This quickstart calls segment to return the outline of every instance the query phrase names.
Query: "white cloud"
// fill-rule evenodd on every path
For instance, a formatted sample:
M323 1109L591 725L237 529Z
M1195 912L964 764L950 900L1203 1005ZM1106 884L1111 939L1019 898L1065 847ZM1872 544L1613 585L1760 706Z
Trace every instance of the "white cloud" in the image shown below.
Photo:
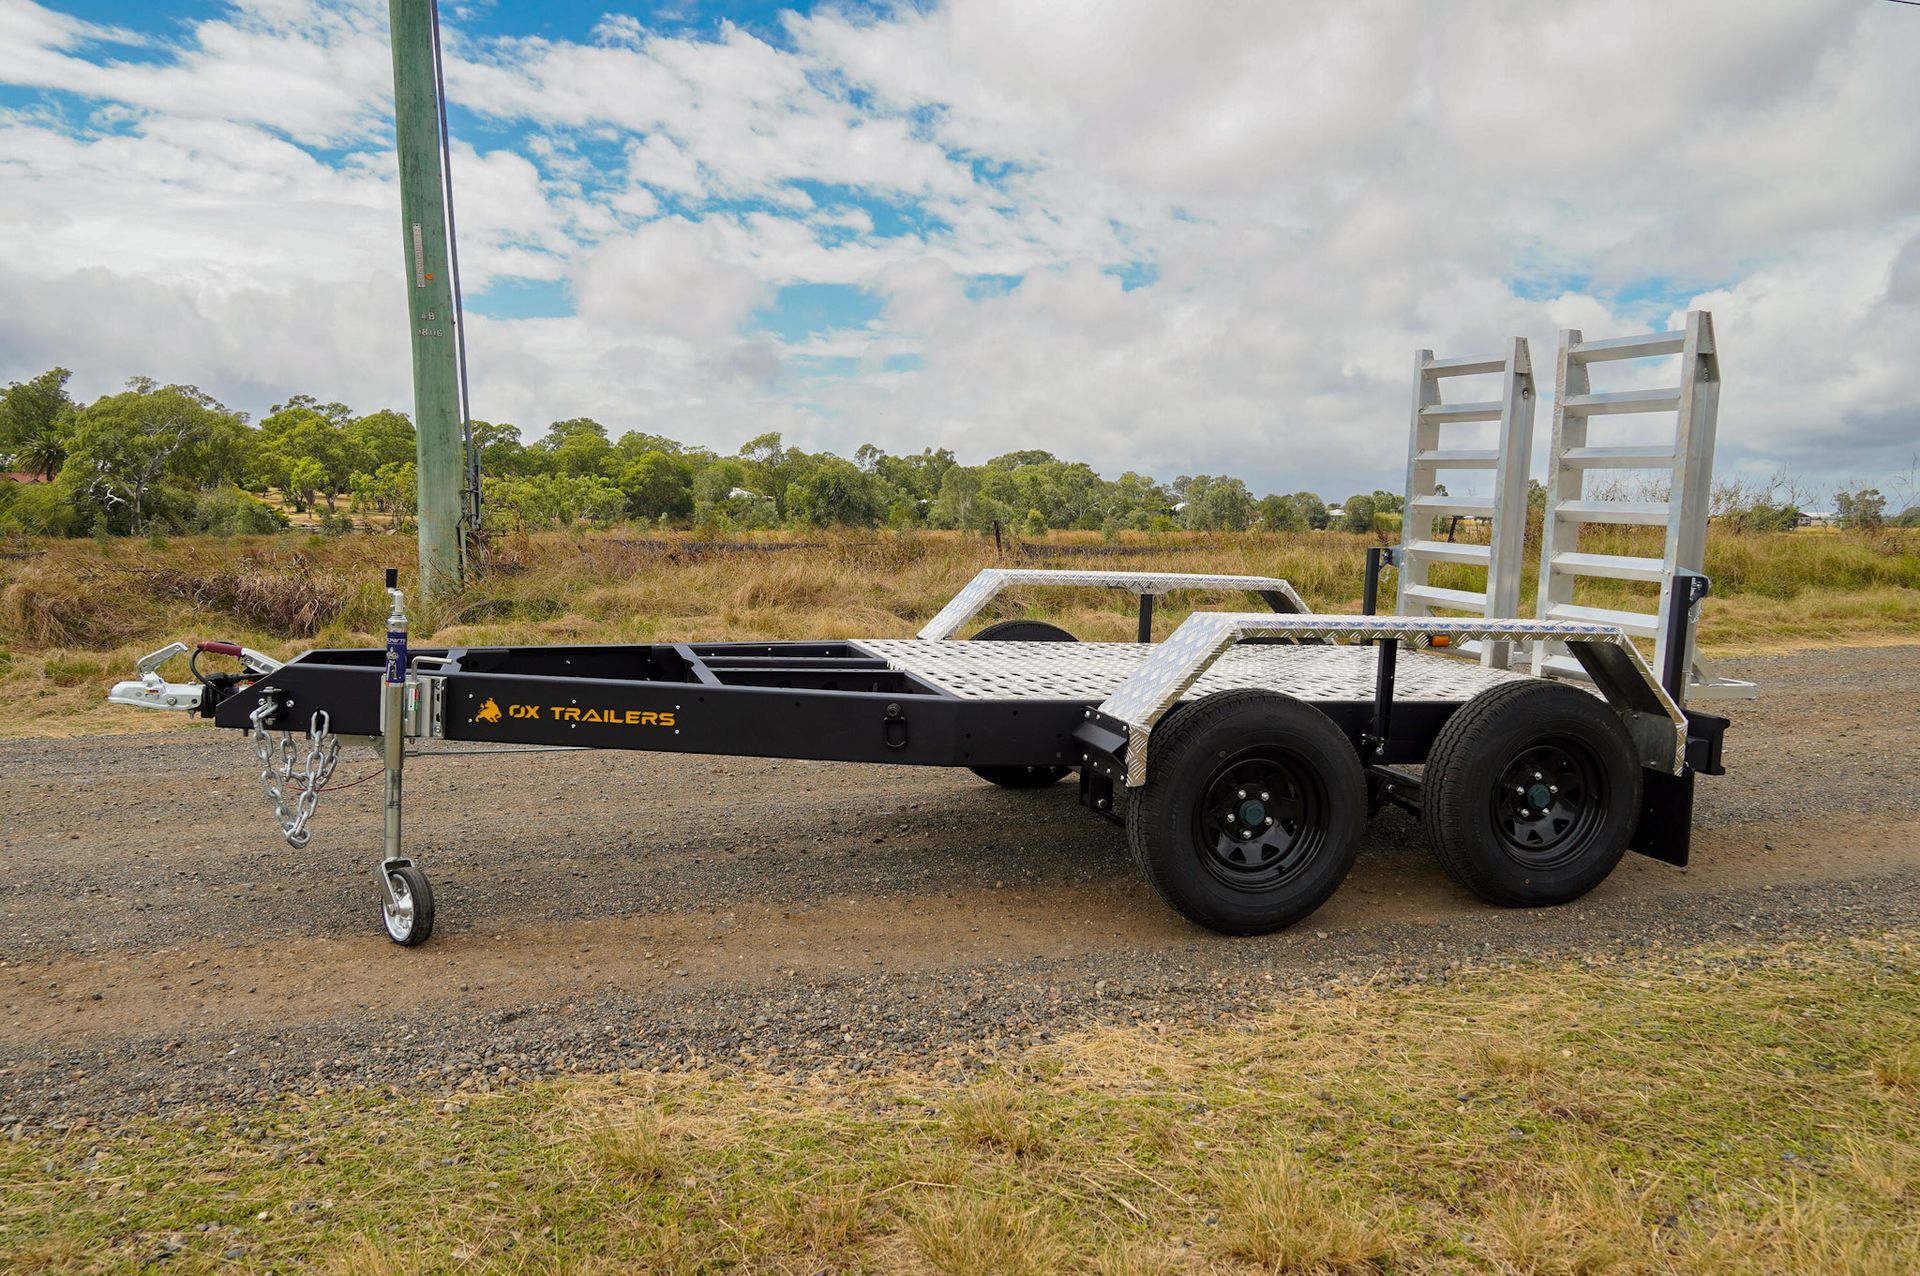
M820 447L949 445L974 458L1037 442L1110 471L1241 472L1262 489L1392 487L1401 468L1410 351L1479 352L1521 332L1549 380L1557 326L1617 334L1671 321L1689 302L1713 308L1727 375L1719 453L1722 471L1876 478L1920 436L1920 395L1902 373L1920 318L1920 11L1836 0L1541 6L1510 0L1415 8L1373 0L1338 3L956 0L926 12L788 17L786 45L725 24L707 38L669 37L612 13L581 43L480 33L515 20L509 6L449 8L450 93L496 128L456 140L455 169L468 291L505 277L564 282L579 311L568 318L474 320L469 334L479 415L531 425L582 413L726 447L770 427ZM0 111L0 222L7 236L0 378L67 362L90 394L135 371L196 381L255 410L300 389L370 405L407 400L383 3L378 0L253 0L160 51L26 0L0 0L0 81L64 94L56 108ZM783 283L853 283L885 301L875 325L778 344L749 330ZM856 377L806 379L819 358L858 360ZM1127 292L1112 271L1150 262L1154 282ZM976 275L1026 276L1012 292L969 287Z

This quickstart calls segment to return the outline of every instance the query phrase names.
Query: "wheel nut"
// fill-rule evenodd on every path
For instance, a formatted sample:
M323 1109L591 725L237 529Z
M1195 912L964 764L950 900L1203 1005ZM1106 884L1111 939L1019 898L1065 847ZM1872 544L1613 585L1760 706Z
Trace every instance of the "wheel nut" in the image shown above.
M1267 791L1263 791L1259 794L1261 802L1270 801L1270 795Z
M1548 786L1550 794L1557 794L1558 790L1557 786L1550 785Z
M1516 786L1515 789L1516 794L1524 795L1527 791L1525 786Z
M1240 789L1236 791L1236 796L1241 799L1244 799L1247 795L1246 789Z
M1265 820L1264 822L1266 826L1271 826L1275 823L1273 817L1269 816Z
M1521 808L1518 815L1522 818L1531 818L1532 812L1527 808Z
M1537 781L1543 779L1543 775L1539 772L1534 772L1532 778Z

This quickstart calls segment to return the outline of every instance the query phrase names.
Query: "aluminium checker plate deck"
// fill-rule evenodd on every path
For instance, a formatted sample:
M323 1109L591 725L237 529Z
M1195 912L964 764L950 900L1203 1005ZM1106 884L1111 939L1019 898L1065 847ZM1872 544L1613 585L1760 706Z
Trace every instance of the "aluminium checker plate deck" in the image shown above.
M1110 642L994 641L961 642L908 639L858 639L857 646L887 661L890 667L922 679L965 699L1042 699L1104 702L1149 659L1157 644ZM1229 650L1183 693L1186 699L1231 689L1252 688L1279 690L1307 701L1365 701L1374 696L1378 652L1372 648L1330 645L1239 645ZM1406 651L1398 664L1395 699L1462 702L1492 686L1527 677L1439 655Z

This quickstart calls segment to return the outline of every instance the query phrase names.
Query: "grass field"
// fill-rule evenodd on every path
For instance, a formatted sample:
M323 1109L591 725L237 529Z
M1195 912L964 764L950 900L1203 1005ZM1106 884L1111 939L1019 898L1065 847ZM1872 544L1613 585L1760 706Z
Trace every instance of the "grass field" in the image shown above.
M952 533L826 535L804 541L776 536L714 549L686 537L613 534L510 537L495 542L466 591L413 614L416 643L636 641L909 635L978 569L998 563L1284 575L1318 611L1357 610L1367 537L1344 534L1174 534L1103 542L1097 534L1057 533L1023 553L996 554L992 540ZM100 696L141 654L177 637L226 638L283 656L314 645L376 644L384 613L379 574L388 563L409 572L416 551L409 538L373 535L324 538L294 534L263 538L29 542L0 545L0 734L17 736L180 726L169 716L104 709ZM1702 631L1707 651L1723 653L1920 638L1920 532L1715 535L1705 567L1716 583ZM1110 591L1037 591L1010 603L1092 639L1131 638L1130 598ZM1595 581L1580 602L1651 609L1652 586ZM1612 529L1583 548L1659 556L1657 529ZM1163 634L1192 605L1251 606L1245 598L1174 595L1161 613ZM1435 570L1434 583L1472 586L1469 567Z
M1258 1017L1200 1027L1108 1026L1007 1055L985 1068L936 1059L804 1082L758 1066L467 1088L446 1095L318 1091L261 1109L0 1140L0 1265L11 1271L130 1270L163 1257L175 1273L253 1267L370 1274L469 1271L905 1270L1004 1276L1048 1272L1360 1271L1889 1273L1920 1270L1920 934L1781 948L1695 951L1492 969L1397 986L1337 986L1286 996Z

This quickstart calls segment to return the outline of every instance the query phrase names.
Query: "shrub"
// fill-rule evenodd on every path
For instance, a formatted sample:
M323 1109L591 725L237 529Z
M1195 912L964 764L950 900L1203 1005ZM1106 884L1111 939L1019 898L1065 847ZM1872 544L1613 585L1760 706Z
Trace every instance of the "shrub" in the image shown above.
M54 484L17 484L0 480L0 530L40 536L66 536L73 533L75 522L75 513L71 500Z
M267 505L237 488L210 488L200 493L196 499L191 518L193 529L217 536L227 536L271 533L289 527L289 520L283 512Z

